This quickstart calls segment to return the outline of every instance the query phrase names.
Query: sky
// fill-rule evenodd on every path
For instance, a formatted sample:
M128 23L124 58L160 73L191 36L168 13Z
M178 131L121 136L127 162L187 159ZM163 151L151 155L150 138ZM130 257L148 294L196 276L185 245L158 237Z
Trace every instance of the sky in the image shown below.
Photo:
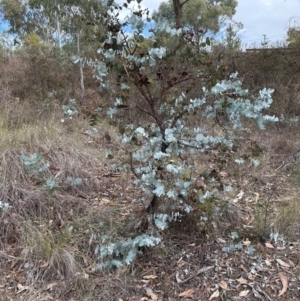
M286 39L286 33L290 24L294 25L294 21L299 21L295 24L300 26L300 0L239 0L236 15L235 13L234 19L243 23L244 27L240 33L243 42L249 46L254 43L260 45L264 35L266 35L267 39L271 42L281 41Z
M234 20L243 23L244 27L239 34L243 43L243 48L252 48L255 46L260 46L263 39L263 35L266 35L267 41L271 44L277 41L284 41L286 37L286 34L289 24L294 24L294 20L298 20L297 25L300 26L300 0L238 0L238 5L236 14L233 16ZM142 5L149 8L152 11L158 7L162 0L143 0ZM0 24L0 33L5 28L5 24Z

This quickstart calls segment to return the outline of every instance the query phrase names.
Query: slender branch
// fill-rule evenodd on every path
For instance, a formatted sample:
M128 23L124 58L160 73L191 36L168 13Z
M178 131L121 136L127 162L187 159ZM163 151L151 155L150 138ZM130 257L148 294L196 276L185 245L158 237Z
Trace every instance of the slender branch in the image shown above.
M164 86L161 92L161 95L163 95L168 92L172 87L173 89L173 86L183 82L186 81L190 80L194 80L194 78L186 78L188 79L183 79L183 80L172 83L172 85L167 84L169 85L165 87Z
M184 115L189 112L187 111L189 110L185 110L180 113L175 117L174 118L171 124L171 128L173 128L175 125L177 120L178 120Z
M136 178L140 179L141 178L135 171L133 165L133 155L132 157L133 152L128 153L130 154L130 169L132 173L133 173Z
M200 274L208 271L216 267L214 266L208 266L206 267L205 267L201 269L195 274L189 277L182 281L180 281L176 280L180 283L178 284L181 284L185 283L192 279L196 277Z
M155 115L154 115L150 112L144 109L137 105L136 107L140 110L144 112L154 118L155 121Z
M151 93L149 89L149 88L148 84L146 87L148 95L149 95L149 98L152 104L154 104L154 100Z
M128 79L133 83L134 83L129 74L126 66L125 60L123 58L121 59L123 63L123 67L126 73Z
M183 140L179 140L176 142L184 146L192 148L199 150L203 150L203 147L196 146L185 142ZM214 150L217 144L214 145L213 144L210 148L206 148L205 151L209 151Z

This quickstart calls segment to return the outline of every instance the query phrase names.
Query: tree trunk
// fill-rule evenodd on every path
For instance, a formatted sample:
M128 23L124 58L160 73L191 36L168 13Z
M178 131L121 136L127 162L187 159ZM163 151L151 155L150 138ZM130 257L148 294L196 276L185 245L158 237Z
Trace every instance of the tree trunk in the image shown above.
M83 65L82 61L80 60L79 64L80 78L81 93L80 100L81 105L83 102L85 90L84 82ZM77 34L77 51L79 57L80 55L80 30Z
M57 37L57 43L60 50L61 52L61 37L60 22L59 17L57 11L55 14L56 19L56 23ZM58 5L58 11L60 11L60 5Z
M173 0L173 4L175 16L176 28L177 29L181 28L183 27L182 22L182 5L180 1L181 0Z

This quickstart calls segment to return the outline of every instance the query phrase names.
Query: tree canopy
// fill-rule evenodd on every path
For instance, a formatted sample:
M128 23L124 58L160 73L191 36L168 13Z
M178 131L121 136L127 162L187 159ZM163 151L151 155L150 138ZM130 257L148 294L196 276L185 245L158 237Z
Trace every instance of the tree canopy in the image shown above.
M288 47L293 48L295 48L300 47L300 29L298 28L290 28L287 33L287 37L286 41L288 42Z
M216 1L196 0L189 0L180 3L182 7L182 18L183 26L187 26L192 28L195 30L201 29L205 31L209 30L215 33L219 31L220 28L226 19L231 19L236 11L237 4L237 0L220 0ZM168 21L173 25L177 24L175 15L176 11L174 8L174 1L170 0L167 2L162 2L159 7L158 10L153 13L153 18L156 20L160 19L164 19Z
M51 1L45 0L30 0L26 1L18 0L1 0L0 3L4 19L7 20L10 26L9 32L23 37L33 33L38 35L41 41L47 42L53 44L60 45L60 39L67 40L76 35L79 30L86 33L88 35L94 35L90 32L91 26L96 26L101 27L101 13L103 10L102 1L98 0L55 0Z

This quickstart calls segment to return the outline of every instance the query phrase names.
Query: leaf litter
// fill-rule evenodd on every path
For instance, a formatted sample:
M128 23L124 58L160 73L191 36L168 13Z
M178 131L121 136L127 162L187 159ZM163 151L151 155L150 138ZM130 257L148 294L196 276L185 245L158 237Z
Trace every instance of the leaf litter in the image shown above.
M298 255L299 249L298 239L284 242L279 240L257 241L251 237L244 236L239 238L234 235L230 235L230 231L218 233L218 237L208 234L194 233L190 234L183 228L187 225L181 224L183 231L167 232L163 245L151 250L144 250L144 254L135 265L135 278L133 282L123 277L118 285L114 281L113 291L108 292L114 296L116 300L238 300L244 299L249 300L300 300ZM112 173L106 164L98 166L98 175L94 177L96 190L92 194L87 206L91 206L91 210L102 211L106 208L118 208L120 224L123 217L130 216L133 202L140 196L140 191L131 185L131 174L125 178L121 175L117 177ZM254 220L254 213L253 206L260 206L262 197L269 194L248 181L244 183L249 188L241 187L240 192L233 200L233 205L241 215L241 228L251 228ZM103 296L101 291L104 283L108 282L111 276L104 274L98 276L95 290L93 300L99 300L99 296ZM15 284L19 296L35 289L22 281ZM59 282L53 281L44 288L53 295L60 286ZM48 268L47 260L39 263L39 268ZM95 276L91 271L86 271L91 282ZM17 279L13 274L12 270L6 274ZM16 268L14 272L20 274L21 268ZM252 247L256 250L250 253L248 247ZM228 252L223 252L222 247L227 247ZM150 226L149 231L153 231L153 226ZM93 240L88 245L93 246ZM255 194L251 193L254 187ZM49 296L49 300L54 298L54 297ZM224 179L228 177L224 174Z

